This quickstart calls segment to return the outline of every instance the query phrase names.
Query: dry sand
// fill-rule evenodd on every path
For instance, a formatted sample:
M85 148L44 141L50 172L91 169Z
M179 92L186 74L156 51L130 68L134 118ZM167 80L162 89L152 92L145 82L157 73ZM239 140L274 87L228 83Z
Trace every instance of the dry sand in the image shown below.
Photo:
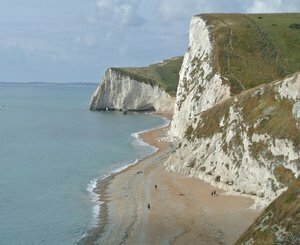
M213 197L209 194L215 189L201 180L165 171L163 164L173 150L170 144L156 140L167 132L168 128L165 128L144 133L142 137L145 141L159 148L157 153L120 173L98 184L98 192L104 202L101 206L100 226L92 232L82 243L87 244L210 244L233 244L254 220L259 215L260 211L249 209L253 202L250 198L224 195L220 195L223 191L216 189L218 196ZM149 211L147 207L148 202L151 206ZM159 188L154 188L155 183Z

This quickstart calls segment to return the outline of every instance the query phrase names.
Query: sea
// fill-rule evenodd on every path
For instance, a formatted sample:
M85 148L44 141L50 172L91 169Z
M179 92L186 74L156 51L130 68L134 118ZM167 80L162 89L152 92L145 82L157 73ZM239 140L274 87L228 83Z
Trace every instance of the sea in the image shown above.
M89 110L90 97L95 89L95 86L57 85L0 85L0 244L10 245L27 244L68 245L77 243L96 223L99 210L98 201L93 191L97 179L119 170L145 157L154 153L155 149L142 141L136 133L165 125L167 121L161 117L139 113L129 113L125 115L119 112L94 112Z

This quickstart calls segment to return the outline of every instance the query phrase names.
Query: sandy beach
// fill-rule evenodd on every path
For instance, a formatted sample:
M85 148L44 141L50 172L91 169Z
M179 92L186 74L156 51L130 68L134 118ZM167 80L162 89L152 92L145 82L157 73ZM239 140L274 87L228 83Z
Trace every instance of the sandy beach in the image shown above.
M141 134L143 140L158 148L158 152L135 165L98 183L97 192L102 200L99 227L91 232L81 243L86 244L233 244L254 220L259 215L260 211L249 209L253 202L250 198L235 196L222 195L222 191L214 188L201 180L165 171L163 164L175 147L158 139L166 135L168 127L151 131ZM213 190L217 192L218 196L210 196ZM147 204L151 204L148 210Z

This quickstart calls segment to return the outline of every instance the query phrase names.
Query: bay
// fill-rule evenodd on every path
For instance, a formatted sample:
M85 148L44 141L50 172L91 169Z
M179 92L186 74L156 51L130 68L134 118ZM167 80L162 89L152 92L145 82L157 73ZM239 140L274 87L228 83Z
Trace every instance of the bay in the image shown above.
M165 123L162 118L146 114L130 113L124 115L118 112L93 112L88 110L90 97L95 88L87 86L16 86L0 86L0 104L4 106L0 111L0 244L75 244L91 226L94 218L93 209L93 202L90 194L87 190L90 181L118 168L124 166L153 153L153 149L148 146L139 143L132 135L133 133L156 127Z

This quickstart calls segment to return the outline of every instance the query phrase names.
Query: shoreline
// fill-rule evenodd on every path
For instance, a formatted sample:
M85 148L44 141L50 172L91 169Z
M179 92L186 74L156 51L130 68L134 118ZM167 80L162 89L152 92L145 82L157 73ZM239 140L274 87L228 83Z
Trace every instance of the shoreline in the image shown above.
M157 113L149 112L153 116L157 116L161 118L165 121L162 125L154 128L148 129L141 131L132 133L131 136L132 137L141 144L146 145L154 150L153 152L146 156L140 159L135 159L135 161L124 166L118 168L90 181L87 190L93 195L97 196L97 200L93 200L96 204L97 210L97 214L95 218L95 224L93 224L91 229L87 230L85 234L77 242L77 244L94 244L97 239L104 229L108 222L108 213L107 202L109 202L108 196L107 189L114 177L125 172L131 168L136 166L142 161L158 153L161 149L153 144L144 139L143 135L147 135L153 131L159 131L168 128L170 124L173 114ZM96 182L95 186L90 187L91 183L95 181Z
M129 168L134 166L145 159L157 153L160 149L157 147L144 140L142 136L147 133L152 131L159 130L165 128L169 126L172 118L172 115L168 114L154 113L148 113L153 116L157 116L163 119L166 122L160 126L132 133L131 137L135 138L135 140L138 144L146 146L152 149L154 151L149 154L139 159L135 159L133 162L126 165L122 166L103 175L90 181L90 183L87 188L88 192L92 194L97 196L97 199L93 202L96 202L98 207L97 215L96 215L95 219L99 219L98 218L100 210L100 207L102 203L101 195L98 194L98 186L101 185L101 187L111 180L116 175L120 174L124 171L125 171ZM96 227L98 224L98 220L96 222ZM95 181L95 184L91 184L94 183Z
M164 169L163 162L171 154L173 147L168 143L158 140L167 133L169 126L162 126L158 128L139 132L138 136L145 142L151 146L157 148L157 151L134 164L130 165L126 168L103 179L99 179L93 192L97 193L100 204L100 212L98 216L98 225L87 233L85 237L79 241L79 244L113 244L118 243L131 244L172 243L177 244L188 242L193 243L198 242L219 244L224 243L229 244L237 240L246 228L251 225L255 218L259 215L260 211L248 209L253 202L250 198L222 195L213 199L209 194L212 189L216 189L219 194L225 193L198 179L168 172ZM202 204L200 209L196 203L205 200L208 204ZM227 207L222 214L222 204L225 200ZM158 184L158 190L153 190L154 182ZM183 212L187 212L182 218L176 216ZM151 203L151 212L146 207L147 203ZM229 230L237 223L237 228L232 231ZM239 209L237 215L233 214L235 208ZM225 217L225 222L219 220L220 216ZM235 218L228 217L228 210ZM215 200L218 205L210 209L209 205L216 205ZM169 202L175 205L171 208L168 204ZM195 215L202 218L195 220ZM232 224L228 228L228 222ZM231 209L230 205L236 206ZM161 210L157 209L158 205Z

